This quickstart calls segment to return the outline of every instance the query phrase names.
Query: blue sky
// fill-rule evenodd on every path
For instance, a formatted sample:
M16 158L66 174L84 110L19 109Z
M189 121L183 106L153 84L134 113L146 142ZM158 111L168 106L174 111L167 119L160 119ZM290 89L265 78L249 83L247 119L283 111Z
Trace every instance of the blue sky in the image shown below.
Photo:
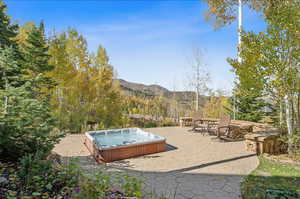
M130 81L151 84L159 84L169 89L182 90L186 88L186 78L191 69L190 62L193 49L198 48L203 51L203 61L206 65L211 75L210 88L219 89L231 90L234 77L226 60L229 57L236 57L237 36L236 31L237 27L236 23L215 31L212 25L204 21L204 12L207 8L206 3L196 0L154 0L150 1L134 0L113 0L99 1L62 0L58 1L42 0L4 0L8 7L8 14L16 21L21 24L31 21L37 22L44 20L48 33L54 29L59 32L65 30L69 27L76 28L87 39L90 51L95 51L100 44L106 48L112 65L116 68L118 77ZM244 8L244 30L262 31L265 27L262 18L256 13Z

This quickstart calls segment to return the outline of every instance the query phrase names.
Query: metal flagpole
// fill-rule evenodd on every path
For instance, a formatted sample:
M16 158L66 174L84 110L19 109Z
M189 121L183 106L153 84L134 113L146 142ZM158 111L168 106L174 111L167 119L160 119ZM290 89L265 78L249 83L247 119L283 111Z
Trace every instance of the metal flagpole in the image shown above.
M242 25L243 15L242 11L243 13L242 6L242 0L239 0L238 16L238 46L240 49L241 45L241 41ZM238 61L241 62L240 51L239 49L238 52Z
M242 0L239 0L238 3L239 4L238 7L238 62L241 62L240 49L241 45L241 41L242 25L243 14L242 5ZM233 109L234 107L233 113L234 111L233 116L234 121L236 118L236 97L234 92L233 94L234 105Z

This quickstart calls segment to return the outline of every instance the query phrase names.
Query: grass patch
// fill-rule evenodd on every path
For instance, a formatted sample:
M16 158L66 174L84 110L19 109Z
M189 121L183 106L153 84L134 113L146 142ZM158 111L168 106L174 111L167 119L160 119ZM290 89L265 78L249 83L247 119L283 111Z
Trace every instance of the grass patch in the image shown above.
M272 198L276 199L279 198L286 199L284 198L290 199L299 198L300 188L300 168L290 164L284 164L269 160L261 156L259 159L260 162L258 167L252 173L245 177L244 181L241 186L242 194L244 199L267 199ZM296 193L298 193L297 197L291 196ZM272 193L267 194L268 191ZM269 195L275 195L272 197Z

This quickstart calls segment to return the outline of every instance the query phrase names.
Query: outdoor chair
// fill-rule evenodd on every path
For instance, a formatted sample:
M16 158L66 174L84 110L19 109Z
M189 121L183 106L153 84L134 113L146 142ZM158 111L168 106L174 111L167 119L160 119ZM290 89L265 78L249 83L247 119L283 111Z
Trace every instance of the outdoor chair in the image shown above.
M192 115L192 119L193 129L191 130L195 131L199 131L203 133L205 131L207 131L207 126L208 128L207 123L206 125L203 121L203 113L201 112L194 112Z
M231 120L229 115L222 115L220 118L219 123L217 125L213 125L213 126L208 125L208 129L211 133L211 131L216 135L219 137L223 136L227 136L230 132L230 124Z

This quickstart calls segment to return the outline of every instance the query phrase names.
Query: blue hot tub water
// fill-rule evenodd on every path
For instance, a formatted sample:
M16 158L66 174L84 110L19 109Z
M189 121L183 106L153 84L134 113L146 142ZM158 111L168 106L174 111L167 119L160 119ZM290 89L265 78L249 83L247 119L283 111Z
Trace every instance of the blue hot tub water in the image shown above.
M100 147L104 149L107 148L115 147L133 144L143 143L148 142L152 142L164 140L164 138L142 130L138 128L129 128L127 129L106 130L102 131L95 131L87 132L94 140L98 147Z

